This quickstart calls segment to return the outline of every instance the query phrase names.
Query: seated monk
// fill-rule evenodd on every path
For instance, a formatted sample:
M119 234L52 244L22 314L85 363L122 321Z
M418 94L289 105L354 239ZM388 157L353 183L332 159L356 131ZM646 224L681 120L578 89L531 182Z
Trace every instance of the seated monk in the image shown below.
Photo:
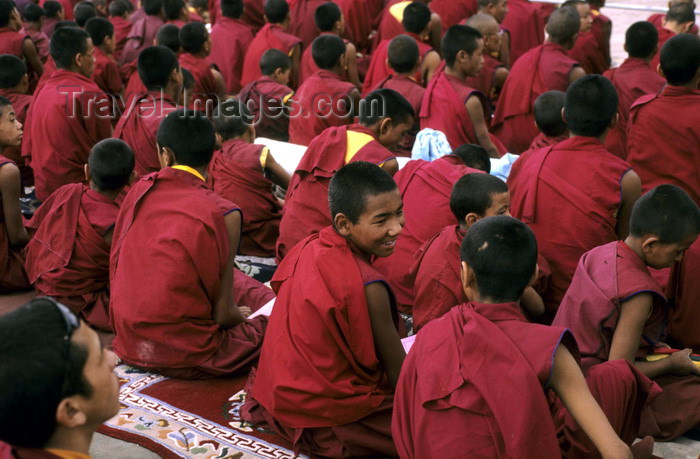
M672 352L668 358L647 362L644 357L654 353L654 347L666 347L660 340L664 339L666 323L672 311L659 284L653 278L648 268L666 268L681 260L700 232L700 208L682 189L668 184L657 186L639 199L632 210L629 236L623 241L614 241L586 252L580 260L571 284L557 312L553 325L570 328L580 348L584 370L595 368L603 362L624 359L661 386L663 393L644 411L639 435L653 435L657 440L670 441L700 425L700 368L690 358L691 348Z
M281 260L297 243L306 237L319 231L330 224L326 196L330 179L343 165L355 161L366 161L379 165L392 175L399 169L393 150L397 147L414 122L415 114L409 102L396 92L389 89L380 89L369 94L360 106L359 124L328 128L313 140L305 152L293 175L286 195L283 214L280 224L280 236L277 243L277 259Z
M244 0L221 0L221 15L211 29L211 51L209 57L209 61L217 66L224 79L227 94L236 94L242 89L241 80L245 54L254 39L254 33L253 28L240 19L244 11Z
M350 40L356 47L359 52L365 53L370 47L375 23L377 18L381 16L382 9L384 5L383 0L336 0L334 1L342 10L345 22L345 32L343 37Z
M580 19L577 10L570 7L554 10L547 24L548 41L524 54L511 69L500 95L492 123L493 132L503 142L510 152L519 154L526 150L538 133L533 117L532 106L539 95L550 90L566 91L570 83L583 76L585 72L576 61L567 56L566 51L572 48L576 40L580 25Z
M47 0L43 4L43 8L46 15L44 22L42 26L42 30L47 36L50 39L55 27L56 23L68 19L68 20L72 19L72 9L69 8L70 17L67 16L62 5L59 1ZM63 0L69 5L71 4L67 0Z
M659 52L654 57L651 62L652 68L657 68L660 63L660 51L665 43L671 38L676 35L685 33L689 33L694 24L695 20L694 4L683 3L679 3L670 7L665 17L662 21L662 26L656 28L659 34L658 47Z
M21 59L13 55L0 55L0 96L6 97L10 102L14 110L17 121L23 126L26 122L26 116L32 97L28 92L29 88L29 79L26 66ZM33 183L33 174L31 168L25 165L20 146L8 146L1 153L19 167L23 186L31 186Z
M29 242L29 237L23 223L19 200L21 193L20 173L18 167L9 159L3 155L3 150L9 147L19 147L22 141L22 126L18 121L11 103L7 98L0 96L0 197L2 201L0 212L0 293L6 293L26 289L30 287L24 267L24 257L21 250Z
M579 12L580 22L579 34L573 48L568 50L567 54L581 65L581 66L587 74L602 74L609 69L610 65L600 44L597 37L593 34L592 30L593 18L591 6L585 1L581 0L569 0L562 4L562 7L573 7Z
M122 68L122 76L129 75L125 91L125 98L127 111L135 102L131 101L133 97L137 97L144 93L149 92L140 77L138 71L138 59L136 62ZM174 52L177 58L182 54L183 50L179 40L179 28L172 24L165 24L159 28L156 37L155 46L162 46L168 48ZM126 67L129 69L125 70Z
M90 35L93 42L95 53L95 64L92 78L101 90L114 98L115 102L120 102L119 98L123 93L123 84L118 66L113 54L115 49L114 28L112 24L106 18L96 17L87 21L85 29Z
M180 28L181 28L186 24L190 22L190 14L184 1L185 0L164 0L163 7L163 14L166 24L173 24Z
M492 57L496 58L499 62L507 68L510 67L510 32L501 25L507 16L508 12L508 4L507 0L477 0L478 12L474 16L484 14L492 17L498 22L499 42L499 47L497 51L493 52ZM481 29L466 23L471 18L467 18L461 22L461 24L468 25L477 29L484 34ZM488 44L485 42L485 48L488 48ZM487 65L485 61L485 66Z
M358 161L342 167L330 181L328 196L332 225L301 241L281 263L271 281L277 296L257 370L250 376L246 386L247 398L241 410L241 418L259 427L270 429L292 443L295 453L303 452L313 457L395 457L396 453L390 430L394 388L405 356L396 327L397 317L391 289L383 277L369 262L376 257L387 257L393 250L403 224L402 202L395 183L389 174L370 162Z
M327 128L352 124L354 113L357 109L360 98L360 94L354 85L346 81L342 81L341 76L345 73L346 61L346 48L344 42L339 36L331 35L321 35L315 39L311 47L313 58L319 70L304 81L299 87L294 97L290 114L289 127L289 142L301 145L309 145L312 140Z
M522 153L521 156L528 156L528 152L554 145L569 138L569 133L567 125L562 115L562 111L565 103L565 93L560 91L552 90L544 93L537 98L533 106L533 111L535 122L540 133L535 138L530 145L529 149Z
M81 29L84 29L87 22L90 18L98 17L96 6L97 2L93 2L92 0L81 0L76 3L73 8L75 21Z
M446 227L436 234L419 249L415 263L411 268L411 277L414 281L413 325L415 334L429 322L442 316L453 307L469 301L463 290L460 273L459 252L462 241L471 226L483 218L498 215L509 215L510 197L506 183L491 174L470 173L460 178L454 186L450 199L450 208L458 223ZM520 302L521 308L527 317L536 317L544 312L544 305L541 298L531 285L524 290Z
M551 275L548 287L543 295L548 319L552 318L570 283L580 257L590 249L627 236L629 217L634 203L639 196L641 186L639 177L626 162L608 152L602 143L608 130L614 125L617 109L617 95L610 81L600 75L588 75L573 83L566 92L564 115L572 136L554 145L533 151L528 156L522 156L515 162L508 179L511 196L511 211L514 216L528 224L537 237L540 252L549 264Z
M163 0L143 0L143 14L141 18L134 18L133 26L126 39L121 58L120 65L129 64L137 60L138 56L143 49L153 45L156 34L159 28L164 24L162 8L163 6Z
M303 51L310 46L313 41L319 34L319 30L313 26L315 12L319 6L324 4L327 0L296 0L291 3L290 14L289 33L300 38L301 42L301 50Z
M129 33L134 24L129 19L130 15L133 10L133 7L128 0L115 0L109 3L109 17L108 19L112 24L114 28L114 38L115 44L114 57L119 63Z
M610 45L612 30L612 22L609 17L601 13L601 8L605 6L606 0L591 0L587 3L590 5L592 18L591 32L595 37L602 52L603 57L609 69L611 64Z
M652 457L653 439L647 438L630 449L635 440L643 408L660 391L653 382L624 360L605 362L584 376L578 364L579 353L574 336L565 328L528 323L519 303L524 291L536 278L537 243L534 234L525 224L509 216L493 216L478 221L468 231L460 249L462 287L469 301L453 308L421 329L404 363L395 394L392 433L399 455L406 458L451 457L458 448L462 457L617 457L621 458Z
M22 23L20 14L12 0L0 0L0 55L5 54L11 54L23 59L28 65L36 77L40 77L43 71L43 66L35 44L28 35L19 32L22 28Z
M157 139L162 170L144 177L133 185L122 203L114 232L110 264L111 299L110 304L112 325L117 336L113 344L115 352L125 363L167 376L189 379L202 379L247 371L257 361L267 320L265 316L246 319L251 310L235 300L246 292L234 290L234 261L240 238L241 214L239 207L206 188L205 175L215 146L215 134L211 122L199 111L181 109L169 114L160 124Z
M488 14L479 13L469 18L464 24L478 30L482 35L484 42L484 48L482 52L483 60L482 67L477 76L469 77L465 80L466 85L478 90L485 94L490 102L489 107L490 112L495 105L501 90L509 73L507 67L492 55L498 55L501 48L502 37L505 35L500 31L498 23L494 17Z
M243 102L235 99L228 99L213 121L220 149L215 152L208 169L208 186L223 198L229 200L236 200L242 203L241 208L243 219L239 250L240 255L263 257L273 257L275 253L275 246L279 233L279 227L282 211L282 204L272 191L273 183L284 189L288 189L290 178L289 173L280 166L266 146L255 144L256 130L252 122L254 118Z
M649 16L646 21L652 23L657 29L663 27L663 22L666 16L666 13L654 13ZM695 4L694 0L670 0L667 5L669 9L676 4L682 3L686 3L692 5L695 9ZM697 35L699 30L698 26L694 24L691 28L689 32Z
M36 47L39 58L43 65L49 55L49 37L42 31L42 27L45 17L45 12L40 6L30 1L23 9L22 14L24 20L23 24L23 28Z
M430 82L427 86L420 114L420 129L429 128L443 132L453 149L462 144L469 143L481 145L488 153L490 157L498 158L506 152L505 146L489 132L488 128L491 117L490 104L485 94L466 85L466 78L478 75L483 61L484 41L480 32L468 26L458 25L450 28L443 37L442 50L446 65Z
M226 92L225 83L220 72L214 68L207 60L211 49L211 40L204 24L197 21L186 23L179 31L179 40L184 52L178 58L181 67L190 71L195 79L195 85L193 102L194 108L208 113L212 111L207 107L212 104L212 109L216 107L218 100L223 100Z
M532 49L542 45L545 40L544 28L548 18L544 18L538 7L528 0L507 0L507 6L508 12L500 22L502 30L507 37L508 49L508 60L504 59L502 55L500 61L511 68L519 58Z
M53 297L81 316L92 326L103 330L112 331L109 316L109 257L113 234L119 206L115 201L129 181L134 179L134 153L126 143L117 139L104 139L96 144L91 151L85 170L87 185L79 183L65 185L52 194L38 209L27 226L35 232L27 247L26 268L29 279L40 294Z

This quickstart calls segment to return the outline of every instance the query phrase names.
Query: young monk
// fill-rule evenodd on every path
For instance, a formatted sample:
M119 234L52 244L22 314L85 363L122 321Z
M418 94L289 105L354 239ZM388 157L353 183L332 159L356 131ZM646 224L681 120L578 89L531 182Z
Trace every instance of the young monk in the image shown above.
M74 8L74 18L79 27L84 29L85 25L90 18L99 17L94 3L90 0L84 0L77 3Z
M291 71L291 61L285 53L276 49L270 49L262 55L260 62L261 77L255 81L245 86L239 93L239 98L246 106L256 121L256 135L285 142L289 140L289 127L288 104L295 91L288 87Z
M572 48L577 38L580 25L580 18L577 10L570 7L556 9L552 14L547 24L548 39L546 43L527 52L512 67L501 92L492 123L493 131L511 153L520 153L527 149L538 133L533 117L532 106L537 97L546 91L553 90L565 91L572 82L583 76L585 72L576 61L567 56L566 51Z
M166 24L173 24L180 28L182 28L185 24L189 22L189 13L184 0L164 0L163 9L163 13Z
M138 63L138 76L149 92L138 95L128 106L128 110L120 119L115 129L114 136L133 146L135 158L135 171L139 176L159 171L161 167L158 157L158 149L156 143L156 135L160 124L163 118L176 109L179 94L183 85L183 77L176 55L169 49L162 46L153 46L144 49L139 56Z
M518 303L524 291L536 277L537 244L533 232L523 223L509 216L493 216L478 221L469 230L461 246L461 282L468 302L455 307L422 329L404 363L395 396L392 432L399 455L406 458L449 457L457 450L465 457L634 457L629 446L635 439L641 413L646 401L658 393L658 386L624 360L604 363L584 377L577 362L578 350L574 338L567 329L528 323ZM654 441L648 438L633 449L642 457L651 457Z
M23 143L23 156L31 155L31 165L35 175L36 195L40 201L47 199L52 192L68 183L85 183L83 166L87 161L92 146L99 141L112 135L110 115L111 101L94 82L90 77L93 73L95 49L88 32L72 27L58 29L52 36L50 50L57 69L41 88L34 95L27 118L28 132L31 138Z
M629 164L607 151L602 143L610 127L614 125L617 109L617 95L610 81L600 75L588 75L572 84L567 91L563 113L571 134L570 138L555 145L534 151L529 156L518 158L507 181L511 192L511 213L529 225L537 236L541 255L549 262L551 273L548 289L543 296L547 312L552 317L569 285L579 259L585 252L595 247L627 236L629 219L633 204L640 195L640 180Z
M700 128L697 107L700 102L700 38L690 34L682 34L670 39L661 50L661 69L668 83L660 93L646 95L636 101L631 107L627 135L628 160L641 177L644 191L663 183L673 183L687 192L696 203L700 203L700 185L697 179L699 174L697 158L700 152L696 139L700 138ZM696 326L700 320L697 305L700 300L700 288L695 280L700 266L700 243L695 241L679 266L675 266L668 292L673 299L675 307L669 330L672 340L682 346L700 349L700 337Z
M241 209L244 219L241 232L239 253L246 256L273 257L275 253L275 246L279 233L279 227L282 211L282 204L272 192L272 185L276 184L285 189L289 186L290 176L277 162L266 146L254 144L256 130L252 122L254 118L242 102L236 99L228 99L214 120L217 142L222 147L215 152L208 170L208 186L225 199L242 201Z
M660 440L671 440L700 425L700 367L694 365L689 356L691 348L673 352L669 358L656 361L644 361L644 356L654 353L654 347L667 347L659 341L664 339L665 328L671 309L667 302L662 289L649 272L648 267L659 269L669 267L683 258L683 254L697 238L700 231L700 209L683 190L673 185L659 185L640 198L634 206L630 222L630 235L623 241L616 241L594 248L581 258L570 286L555 317L554 325L568 328L573 332L581 351L583 368L588 369L608 360L625 359L647 376L659 384L664 391L643 414L640 435L651 435Z
M28 3L23 10L24 24L24 30L36 47L38 55L42 64L45 62L49 55L49 37L43 32L42 27L45 16L44 10L39 5L32 3Z
M598 45L609 68L611 64L610 43L612 28L612 22L610 18L600 12L600 9L605 6L606 0L590 0L588 3L591 9L591 13L593 21L591 27L591 32L596 38Z
M658 29L663 27L663 22L666 16L666 13L654 13L648 17L646 21L651 23ZM670 0L667 5L669 9L675 4L684 3L690 4L694 8L696 7L694 0ZM689 32L693 34L698 34L698 26L694 24L691 28Z
M503 28L502 24L508 13L508 4L507 0L477 0L478 10L478 14L485 14L493 17L499 25L500 38L499 49L493 56L507 68L509 68L511 63L510 56L511 39L509 30ZM531 32L537 35L538 31L535 30Z
M601 47L597 38L592 31L593 18L590 5L586 2L582 0L569 0L562 4L562 7L574 7L578 12L581 19L579 33L573 48L566 53L580 64L587 74L601 74L608 70L610 65L606 58L604 51Z
M332 225L305 239L293 249L278 268L272 281L277 297L258 366L246 384L247 397L241 415L247 421L270 428L293 444L293 450L317 457L355 457L396 456L390 430L393 392L405 355L395 326L396 313L391 290L381 274L370 265L371 259L391 255L403 224L402 203L396 185L389 174L371 163L360 161L342 167L331 180L328 195Z
M569 133L567 125L562 116L562 112L565 104L565 93L554 90L545 92L537 98L533 106L533 111L536 125L540 132L533 140L529 148L521 156L528 154L528 152L555 145L569 138Z
M120 65L128 64L136 61L141 51L147 47L152 46L158 29L164 24L162 10L163 4L163 0L143 0L142 4L144 13L140 19L134 18L133 26L127 37L121 58Z
M0 292L5 293L26 289L30 287L24 268L24 258L21 251L25 244L30 240L23 223L19 200L21 193L20 171L14 163L3 155L3 150L8 147L19 147L22 141L22 126L17 119L11 103L7 98L0 96L0 196L1 200L0 219Z
M223 100L226 92L225 82L220 72L211 66L207 59L211 49L211 40L204 24L197 21L186 23L179 31L179 40L184 52L178 58L180 65L190 71L195 78L195 94L194 101L196 109L209 111L207 104L211 103L214 108L219 100Z
M501 38L503 35L499 28L499 24L493 16L486 14L479 13L469 18L464 24L471 27L480 32L484 40L483 59L482 67L477 76L467 77L465 84L480 91L487 96L490 102L489 107L489 112L495 105L499 94L508 75L508 69L502 62L492 56L495 54L498 55L501 45Z
M665 18L662 22L662 27L656 27L659 34L658 48L659 52L669 39L678 34L689 33L695 21L695 17L694 6L686 3L679 3L670 7ZM652 68L657 68L660 62L660 52L652 59L651 64Z
M110 304L112 322L116 335L113 348L124 362L168 376L189 379L201 379L244 371L257 361L267 318L262 316L247 320L250 309L233 300L247 293L234 291L234 260L240 237L241 213L237 206L206 188L205 175L215 146L215 134L211 122L199 111L181 109L171 113L161 122L157 139L162 170L144 177L133 185L121 206L114 232L110 266L111 299Z
M95 63L92 78L101 90L110 95L115 96L122 94L123 86L118 66L114 58L115 42L113 25L105 18L96 17L87 21L85 28L86 32L90 35L94 46L95 54Z
M131 98L139 96L143 93L149 92L139 76L138 69L138 61L122 67L122 75L129 73L128 82L125 91L125 98L127 108L132 106ZM156 46L163 46L172 50L178 58L182 54L183 50L179 40L179 28L172 24L164 24L158 31L156 35Z
M312 45L312 55L319 70L304 81L299 87L294 97L294 108L290 114L289 127L289 142L301 145L309 145L311 141L329 127L353 124L353 113L358 106L360 95L356 87L350 82L342 81L341 77L345 72L347 66L346 59L346 48L343 41L339 36L331 35L323 35L316 38Z
M6 54L0 56L0 95L8 99L12 106L17 120L21 125L25 125L28 108L32 99L31 95L27 94L29 87L29 80L26 66L21 59L13 55ZM21 148L18 146L6 146L1 154L19 166L23 184L29 187L33 182L32 169L24 165L24 160L21 154Z
M253 28L240 19L244 9L244 4L242 0L221 0L221 16L211 30L211 51L209 57L209 61L217 66L224 79L227 94L236 94L242 89L241 80L245 54L254 39Z
M292 87L297 87L299 66L301 55L301 39L286 32L290 22L289 7L286 0L266 0L265 5L265 16L267 23L257 32L255 37L246 51L241 79L241 85L243 86L257 79L260 75L258 64L263 53L273 47L288 54L292 62L292 70L291 77Z
M401 95L391 89L380 89L369 94L362 102L359 112L359 124L328 128L311 142L292 177L286 196L283 215L280 225L280 236L277 243L277 259L281 260L297 243L306 237L319 231L330 223L327 207L326 195L330 178L345 164L356 161L364 161L371 162L380 166L392 175L398 170L398 163L392 150L396 148L413 124L415 117L412 107Z
M500 157L506 152L505 148L488 130L490 118L490 103L484 94L466 85L465 80L469 77L478 75L482 68L484 43L483 37L476 29L462 25L456 25L447 30L442 41L442 50L446 66L429 83L425 93L420 115L420 129L429 128L439 130L445 134L450 145L454 148L465 143L479 144L494 158Z
M126 0L114 0L109 5L109 20L112 24L114 28L114 39L115 43L114 58L119 62L130 31L133 25L129 18L132 8Z
M11 54L23 59L35 74L40 77L43 70L43 66L36 47L31 38L25 34L18 33L22 26L20 15L15 6L13 1L9 0L0 0L0 54Z
M42 30L47 36L50 39L56 24L57 23L65 19L64 10L60 2L52 0L47 0L43 5L43 7L46 17L42 26Z
M109 316L109 256L113 233L119 207L115 200L129 181L133 179L134 153L127 144L118 139L106 139L97 143L91 151L85 173L88 185L78 183L65 185L52 194L39 208L27 226L36 231L27 247L26 269L30 280L40 294L53 297L70 308L74 313L82 315L89 324L103 330L111 331Z
M627 157L626 134L630 108L637 99L644 95L657 93L664 87L666 80L650 64L653 57L657 54L658 32L652 24L646 21L642 21L632 24L626 32L624 47L629 56L619 67L605 71L604 76L611 80L618 94L619 99L618 112L618 122L608 135L605 144L607 149L612 153L624 159Z

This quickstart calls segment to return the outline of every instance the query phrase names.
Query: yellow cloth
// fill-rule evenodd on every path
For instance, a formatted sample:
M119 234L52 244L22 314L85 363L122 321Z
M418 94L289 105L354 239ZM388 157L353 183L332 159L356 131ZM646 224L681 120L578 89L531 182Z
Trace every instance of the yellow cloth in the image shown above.
M63 459L90 459L90 456L82 453L73 451L58 449L45 449L49 452Z
M176 169L188 172L192 174L201 179L201 180L206 182L206 179L195 169L191 167L183 165L175 165L177 166L172 166L173 169Z
M286 104L290 98L294 95L294 92L287 94L282 100L283 103Z
M348 129L346 132L347 138L347 143L345 159L344 158L345 164L348 164L359 150L374 139L372 136L364 133L353 131Z
M648 361L657 361L666 358L670 356L670 354L650 354L645 356L645 360ZM700 361L693 361L693 364L699 367L700 367Z
M260 159L260 163L262 168L264 169L266 165L267 160L269 153L269 148L265 147L264 147L261 152Z
M412 2L410 1L405 1L394 4L390 7L389 12L400 24L403 20L404 12L405 8Z

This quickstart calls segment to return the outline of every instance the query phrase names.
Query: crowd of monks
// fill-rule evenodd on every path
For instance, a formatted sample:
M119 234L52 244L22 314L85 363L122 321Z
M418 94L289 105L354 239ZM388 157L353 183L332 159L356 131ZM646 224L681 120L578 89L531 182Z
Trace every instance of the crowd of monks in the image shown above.
M207 0L144 0L138 5L126 0L0 0L0 293L29 290L58 299L94 327L115 333L114 350L123 362L173 378L200 379L250 371L242 417L284 436L298 451L325 457L380 455L418 457L467 451L486 456L542 457L548 455L631 457L628 446L637 436L668 440L700 427L700 367L691 349L700 349L700 131L700 46L693 2L670 0L668 12L634 24L625 32L626 61L611 69L611 20L599 11L605 1L568 0L559 6L521 0ZM258 136L307 147L293 174L281 165L284 153L254 142ZM269 288L256 270L244 270L241 257L266 260L276 269ZM517 155L504 181L489 173L493 162ZM434 142L448 151L435 160L409 159L426 157ZM414 335L416 345L407 357L399 339ZM646 439L632 451L648 458L651 439ZM271 315L248 316L275 299Z

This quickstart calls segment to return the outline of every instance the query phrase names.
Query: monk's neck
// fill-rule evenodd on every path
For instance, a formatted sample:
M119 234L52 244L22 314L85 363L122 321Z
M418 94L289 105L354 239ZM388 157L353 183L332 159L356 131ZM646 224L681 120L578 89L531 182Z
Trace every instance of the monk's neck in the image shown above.
M114 200L118 197L122 190L122 189L105 191L98 189L92 181L90 183L90 189L112 200Z
M646 260L643 248L643 240L644 239L630 235L622 242L626 245L640 257L646 264Z
M665 29L675 34L679 34L683 32L682 30L682 26L680 24L673 22L666 22L663 26Z
M101 46L99 47L102 53L106 56L112 56L113 53L105 46Z
M59 426L56 429L53 435L45 446L44 449L56 449L76 452L89 455L89 449L92 439L94 428L88 429L87 427L71 429L63 428Z
M606 129L604 133L600 136L596 137L590 136L584 136L575 134L571 132L569 132L569 138L578 137L584 138L595 139L602 143L605 143L606 138L609 131L609 129Z
M460 80L461 81L465 81L468 76L462 71L449 66L445 66L444 73L448 75L452 76Z

